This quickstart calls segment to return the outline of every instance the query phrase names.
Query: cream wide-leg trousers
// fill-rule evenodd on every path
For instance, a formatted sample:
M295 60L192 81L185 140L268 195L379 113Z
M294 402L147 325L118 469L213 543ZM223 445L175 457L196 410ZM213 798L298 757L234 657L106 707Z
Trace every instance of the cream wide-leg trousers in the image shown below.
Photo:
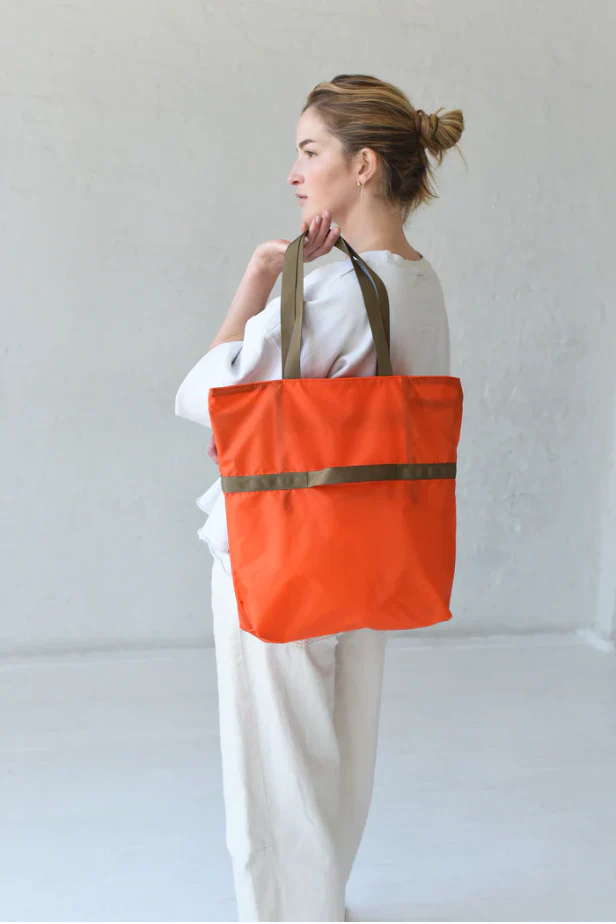
M377 745L386 632L364 629L282 644L265 642L239 628L237 605L232 579L219 560L213 559L212 592L227 849L231 856L239 921L344 921L345 887L362 837L372 795Z

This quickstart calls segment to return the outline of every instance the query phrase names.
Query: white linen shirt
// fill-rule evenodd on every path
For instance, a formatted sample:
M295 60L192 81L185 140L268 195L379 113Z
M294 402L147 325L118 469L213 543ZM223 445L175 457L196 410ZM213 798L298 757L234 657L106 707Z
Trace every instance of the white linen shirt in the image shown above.
M376 375L377 359L364 301L351 259L347 258L319 267L304 276L304 312L300 361L302 378L316 378ZM388 250L368 250L359 254L382 280L388 292L390 313L390 350L393 373L397 375L450 375L450 340L448 319L441 285L435 270L426 258L410 261ZM263 310L247 321L243 340L218 344L197 362L181 384L175 398L175 415L211 428L208 410L208 393L210 388L282 378L280 304L279 295L269 302ZM219 477L195 502L209 517L197 534L208 546L213 557L219 559L227 573L231 574L224 494Z

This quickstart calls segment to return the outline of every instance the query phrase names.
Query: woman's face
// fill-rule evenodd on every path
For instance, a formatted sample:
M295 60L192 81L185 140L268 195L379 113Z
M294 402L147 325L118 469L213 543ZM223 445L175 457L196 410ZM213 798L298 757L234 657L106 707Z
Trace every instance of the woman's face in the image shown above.
M297 200L302 219L309 224L315 215L322 215L325 209L330 209L331 221L340 225L352 203L356 201L358 191L356 179L347 166L341 155L340 144L337 139L330 135L317 115L308 109L302 115L298 123L296 138L296 160L287 179L294 188L294 192L306 197Z

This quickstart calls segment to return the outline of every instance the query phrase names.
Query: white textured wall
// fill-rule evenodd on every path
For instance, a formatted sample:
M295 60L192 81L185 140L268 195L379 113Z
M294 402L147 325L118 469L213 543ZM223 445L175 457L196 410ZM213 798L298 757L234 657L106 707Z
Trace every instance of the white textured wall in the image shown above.
M611 469L609 473L605 504L602 517L603 527L601 550L598 609L596 631L600 638L616 640L616 401L614 401L613 424L613 443L611 453ZM616 381L616 336L613 336L610 355L613 375ZM612 318L612 331L616 333L616 318ZM612 232L612 241L615 236Z
M222 321L253 248L262 240L299 234L299 211L286 179L294 157L296 121L306 93L317 82L341 72L368 72L401 85L418 108L462 107L468 125L462 144L469 171L452 152L438 172L440 198L418 216L408 238L440 271L450 314L453 366L466 391L458 473L458 566L450 622L440 632L546 631L609 625L615 587L613 480L616 325L613 308L613 174L614 6L606 0L507 4L487 2L255 2L248 4L186 0L1 0L0 126L2 353L3 608L0 645L4 651L211 639L209 552L195 534L204 519L193 500L218 474L205 452L210 432L174 417L174 393L189 368L206 351Z

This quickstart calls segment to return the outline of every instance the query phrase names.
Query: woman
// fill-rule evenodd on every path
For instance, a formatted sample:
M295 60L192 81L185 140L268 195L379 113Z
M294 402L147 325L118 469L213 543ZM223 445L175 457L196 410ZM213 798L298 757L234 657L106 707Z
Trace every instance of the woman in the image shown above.
M345 888L366 822L373 789L386 633L365 629L281 644L265 642L239 629L226 526L224 497L219 478L197 502L210 517L199 533L213 554L212 589L227 845L231 856L240 921L339 921L345 918ZM297 156L288 178L302 210L301 231L308 230L303 258L307 263L329 252L340 234L382 278L389 295L392 367L395 375L450 375L449 326L439 279L428 259L408 243L402 227L417 207L435 196L428 183L432 175L426 152L441 160L444 150L457 144L464 127L461 110L429 115L414 109L405 95L391 84L364 75L340 75L313 88L297 125ZM289 240L275 239L257 246L221 329L207 353L189 373L176 394L176 414L209 427L208 388L282 378L281 357L280 296L266 302L281 271ZM319 267L305 276L301 367L304 378L376 375L376 355L364 301L350 258ZM208 452L217 460L213 439Z

